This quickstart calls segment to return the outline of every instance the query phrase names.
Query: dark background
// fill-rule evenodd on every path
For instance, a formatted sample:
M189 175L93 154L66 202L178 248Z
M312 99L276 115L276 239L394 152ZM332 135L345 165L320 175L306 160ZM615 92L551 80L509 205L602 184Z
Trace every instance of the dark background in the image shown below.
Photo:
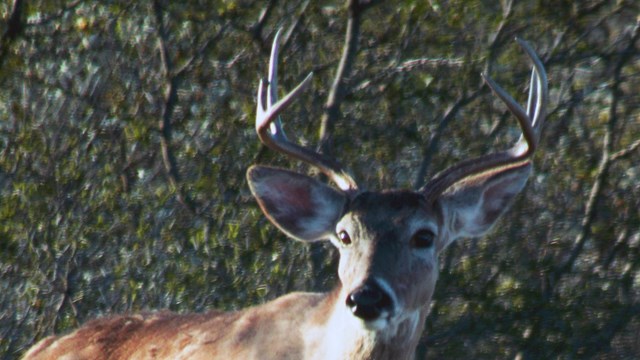
M265 302L292 290L327 290L336 282L336 253L326 244L304 245L288 239L267 222L249 193L244 173L252 163L271 164L309 173L308 168L265 149L258 141L253 126L258 78L265 76L270 45L276 30L283 27L280 86L288 91L310 71L316 72L311 88L283 115L290 138L311 147L319 146L345 164L359 182L371 189L416 187L434 173L459 160L509 146L520 134L515 121L482 83L480 72L488 72L521 102L526 100L530 63L513 38L519 36L530 41L547 67L550 83L549 116L535 161L536 171L510 211L487 237L458 242L441 255L441 275L417 358L435 359L634 359L640 354L640 57L639 3L635 0L585 1L326 1L11 1L0 3L0 358L12 360L44 335L66 332L87 320L110 313L166 308L182 312L220 308L230 310ZM347 65L337 71L344 52Z

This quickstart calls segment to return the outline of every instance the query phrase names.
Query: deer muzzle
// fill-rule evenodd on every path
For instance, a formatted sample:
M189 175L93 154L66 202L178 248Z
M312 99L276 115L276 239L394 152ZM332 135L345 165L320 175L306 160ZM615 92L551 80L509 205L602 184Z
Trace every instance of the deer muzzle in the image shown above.
M374 280L370 280L355 290L348 295L346 301L347 306L355 316L365 321L372 321L376 320L384 313L391 313L393 306L393 302L391 296Z

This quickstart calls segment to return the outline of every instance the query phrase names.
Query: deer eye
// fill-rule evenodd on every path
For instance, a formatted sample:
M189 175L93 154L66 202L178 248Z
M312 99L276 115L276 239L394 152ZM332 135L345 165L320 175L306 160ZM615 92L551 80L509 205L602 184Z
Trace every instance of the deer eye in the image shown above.
M413 236L410 243L412 247L420 249L425 249L430 248L433 246L435 239L435 234L430 230L424 229L416 232Z
M352 242L352 241L349 235L346 231L342 230L343 231L338 232L338 238L343 245L347 246L351 244Z

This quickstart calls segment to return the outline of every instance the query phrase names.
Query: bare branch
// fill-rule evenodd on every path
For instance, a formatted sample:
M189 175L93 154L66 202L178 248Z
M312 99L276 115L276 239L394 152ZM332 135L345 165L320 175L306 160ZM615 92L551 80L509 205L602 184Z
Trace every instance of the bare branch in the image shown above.
M24 4L22 0L14 0L11 9L8 19L6 19L6 28L0 39L0 64L4 61L6 53L11 42L21 34L24 28L23 19L22 21L23 15Z
M421 68L425 67L429 68L433 68L441 66L460 67L466 64L464 60L460 58L449 59L445 58L422 58L418 59L414 59L405 61L397 67L396 67L394 72L405 72L414 70L416 68Z
M74 10L82 4L87 2L84 0L75 0L60 7L52 14L27 20L24 24L28 27L34 26L38 26L54 22L54 21L59 20L67 13Z
M635 151L639 149L640 149L640 138L633 143L625 149L619 151L614 154L610 157L610 161L615 161L627 158L629 156Z
M180 79L184 76L186 72L193 68L195 61L203 58L206 52L212 48L222 37L226 32L228 28L228 24L224 24L220 30L216 34L212 36L207 36L207 40L200 46L193 56L186 61L183 65L178 68L174 69L172 76L176 78L176 79Z
M640 35L640 19L638 19L630 40L626 48L622 53L615 65L614 70L614 81L611 87L612 97L611 104L609 110L609 120L603 138L603 145L601 158L591 189L585 208L581 224L581 230L574 240L574 244L567 259L556 271L556 277L571 271L575 262L582 251L587 240L589 238L591 225L595 218L595 214L596 206L603 193L602 188L609 174L609 169L612 162L613 140L612 139L618 119L618 104L622 96L621 85L623 81L621 73L623 68L631 57L634 52L635 45Z
M259 15L258 20L254 24L250 26L249 31L254 39L262 40L262 31L274 8L277 3L277 0L270 0L267 4L265 8L263 8Z
M331 138L336 121L339 116L340 107L344 99L346 91L345 79L349 76L354 59L357 53L357 46L359 38L361 17L362 13L375 2L369 1L360 3L356 0L348 0L348 19L342 56L332 85L330 90L321 121L320 136L320 142L318 148L321 153L329 154L331 149Z
M171 129L173 113L177 104L177 78L173 74L173 67L166 44L167 35L163 20L163 11L161 5L158 0L154 0L153 7L157 28L158 42L163 76L165 81L165 87L162 104L160 120L158 124L161 136L160 139L161 151L165 173L170 184L176 193L177 199L190 213L195 213L195 209L192 201L183 190L180 181L180 176L175 157L171 148L172 128Z
M459 111L478 97L482 92L483 87L482 86L472 93L461 98L455 103L443 114L436 130L428 141L428 145L424 149L422 161L414 182L414 188L421 188L425 183L426 175L431 164L432 157L437 151L443 132L455 117Z

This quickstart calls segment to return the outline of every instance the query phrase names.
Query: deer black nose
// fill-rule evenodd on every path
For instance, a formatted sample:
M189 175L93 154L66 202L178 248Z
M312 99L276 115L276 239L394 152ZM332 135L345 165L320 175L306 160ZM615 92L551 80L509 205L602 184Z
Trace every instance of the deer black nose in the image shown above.
M377 319L383 311L390 311L392 306L392 300L389 294L384 290L380 286L376 281L369 281L349 294L346 300L346 304L350 309L354 315L366 321L369 321Z

